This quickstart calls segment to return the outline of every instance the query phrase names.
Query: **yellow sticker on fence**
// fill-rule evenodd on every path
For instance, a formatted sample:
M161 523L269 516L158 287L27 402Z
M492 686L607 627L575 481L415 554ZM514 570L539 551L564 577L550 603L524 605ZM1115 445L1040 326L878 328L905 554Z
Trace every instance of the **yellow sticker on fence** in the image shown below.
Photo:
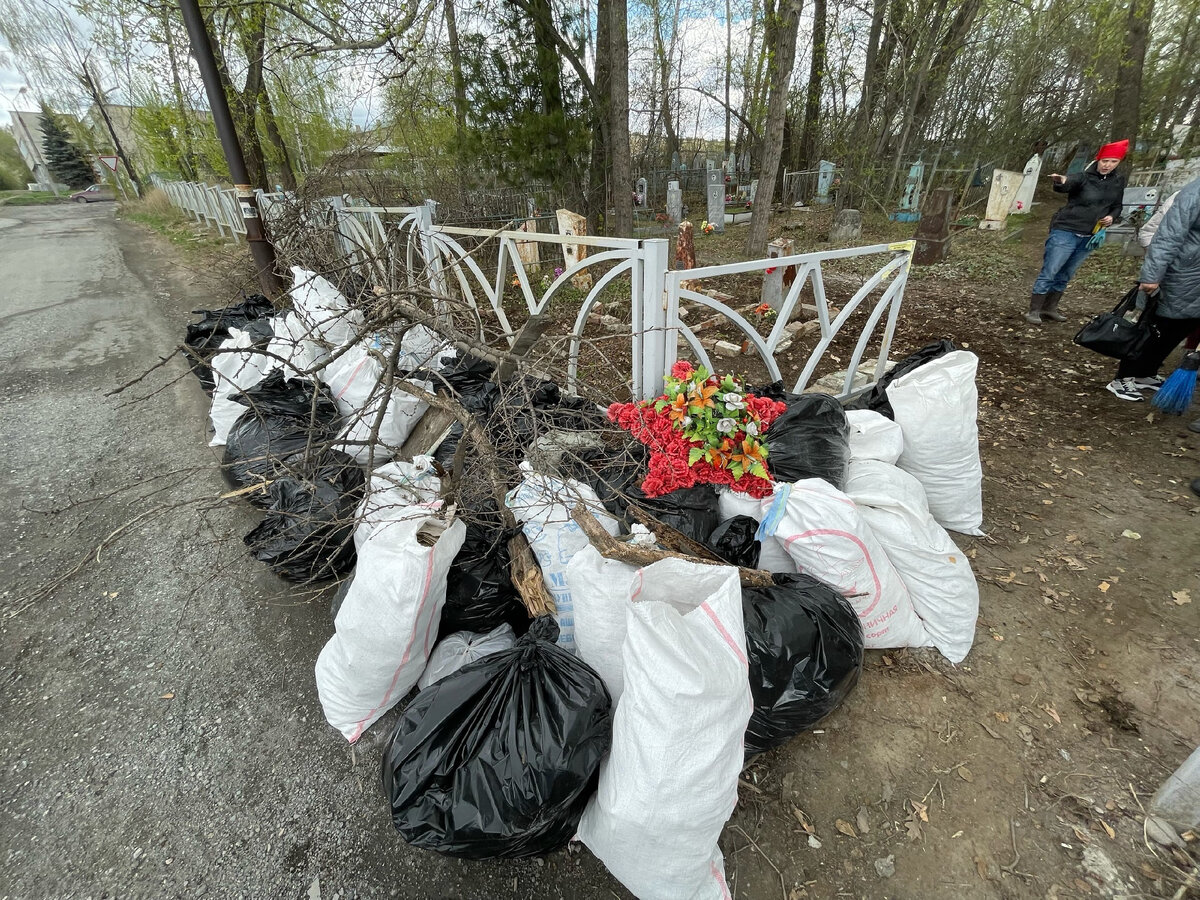
M915 240L909 240L891 243L887 246L890 251L907 251L912 252L915 248Z

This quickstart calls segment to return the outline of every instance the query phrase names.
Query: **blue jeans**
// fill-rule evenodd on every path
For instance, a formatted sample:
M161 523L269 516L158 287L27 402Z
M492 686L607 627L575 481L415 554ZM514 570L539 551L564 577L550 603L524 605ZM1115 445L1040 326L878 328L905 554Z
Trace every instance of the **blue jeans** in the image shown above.
M1092 252L1088 245L1092 235L1079 235L1073 232L1052 228L1045 244L1043 265L1034 283L1032 293L1039 294L1063 291L1081 263Z

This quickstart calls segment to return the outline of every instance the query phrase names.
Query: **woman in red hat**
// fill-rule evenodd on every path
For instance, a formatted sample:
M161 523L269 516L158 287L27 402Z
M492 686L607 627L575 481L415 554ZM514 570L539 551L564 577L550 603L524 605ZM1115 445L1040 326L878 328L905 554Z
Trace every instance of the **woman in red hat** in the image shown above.
M1101 146L1094 161L1082 172L1069 176L1050 174L1055 192L1068 194L1068 201L1053 217L1045 247L1043 264L1033 287L1029 310L1025 317L1030 324L1040 324L1044 320L1059 322L1066 320L1058 311L1059 303L1066 286L1078 267L1091 251L1090 242L1098 229L1112 224L1119 218L1126 178L1115 170L1128 151L1128 139Z

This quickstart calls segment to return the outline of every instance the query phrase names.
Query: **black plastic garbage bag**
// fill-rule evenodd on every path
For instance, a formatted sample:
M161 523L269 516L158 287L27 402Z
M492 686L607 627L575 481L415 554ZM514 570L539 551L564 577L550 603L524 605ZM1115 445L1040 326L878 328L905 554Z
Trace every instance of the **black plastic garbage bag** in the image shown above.
M364 473L347 454L331 451L323 457L310 478L286 477L274 480L268 489L269 505L265 519L243 539L255 559L268 564L275 573L286 580L305 583L325 580L346 574L353 568L355 557L353 537L357 508L363 496Z
M890 370L869 390L845 404L846 409L875 411L894 419L894 414L886 393L887 387L897 378L923 365L957 349L951 340L943 339L924 347L901 360Z
M715 487L710 484L698 484L688 488L681 488L664 495L652 498L646 497L636 482L627 487L625 491L631 504L643 509L655 518L695 541L704 543L719 523L718 501ZM627 516L629 526L637 520Z
M459 631L488 632L506 622L512 625L519 634L528 628L529 616L510 577L510 557L507 545L508 536L498 523L492 524L473 515L468 521L463 545L453 561L448 574L446 601L442 611L439 635L444 636Z
M736 516L719 524L707 541L708 547L722 559L730 564L750 568L758 568L761 549L761 544L755 537L760 524L750 516Z
M336 436L340 424L337 408L327 387L305 379L286 379L280 370L275 370L256 386L236 396L237 401L249 407L230 429L225 448L224 469L227 478L235 488L247 487L285 475L295 474L297 462L312 456L315 464L325 450L324 444ZM250 493L249 498L259 506L269 502L265 493Z
M849 428L844 409L836 399L829 395L812 393L800 395L787 403L787 410L772 423L765 434L769 449L766 467L775 481L791 483L808 478L822 478L840 490L844 485L849 457Z
M847 599L830 586L804 574L775 575L776 585L765 588L742 588L743 612L754 710L744 735L747 758L781 744L812 727L841 704L858 682L863 662L863 637L858 618Z
M564 847L575 832L586 803L594 791L600 763L611 745L611 700L598 674L576 657L554 645L558 629L552 617L540 617L513 648L484 657L421 691L406 709L390 739L383 759L382 778L394 825L404 839L414 846L468 859L521 858L542 855Z
M192 312L202 316L201 321L187 324L185 340L186 352L192 371L198 377L206 392L211 395L215 384L210 365L212 352L218 349L220 344L230 337L230 328L248 329L250 323L261 323L251 330L255 345L270 339L273 330L267 320L275 311L270 301L261 294L248 295L242 303L217 310L196 310Z

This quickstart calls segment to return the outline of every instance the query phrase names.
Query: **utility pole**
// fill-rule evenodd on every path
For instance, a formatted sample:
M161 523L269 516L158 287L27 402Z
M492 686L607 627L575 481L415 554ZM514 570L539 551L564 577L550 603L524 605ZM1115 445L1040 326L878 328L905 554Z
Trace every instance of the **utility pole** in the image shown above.
M274 248L265 235L256 196L251 186L243 153L220 78L206 26L196 0L179 0L179 4L189 36L192 50L203 80L215 126L237 194L250 251L254 261L261 289L266 296L275 298L283 288L276 273L276 258Z

